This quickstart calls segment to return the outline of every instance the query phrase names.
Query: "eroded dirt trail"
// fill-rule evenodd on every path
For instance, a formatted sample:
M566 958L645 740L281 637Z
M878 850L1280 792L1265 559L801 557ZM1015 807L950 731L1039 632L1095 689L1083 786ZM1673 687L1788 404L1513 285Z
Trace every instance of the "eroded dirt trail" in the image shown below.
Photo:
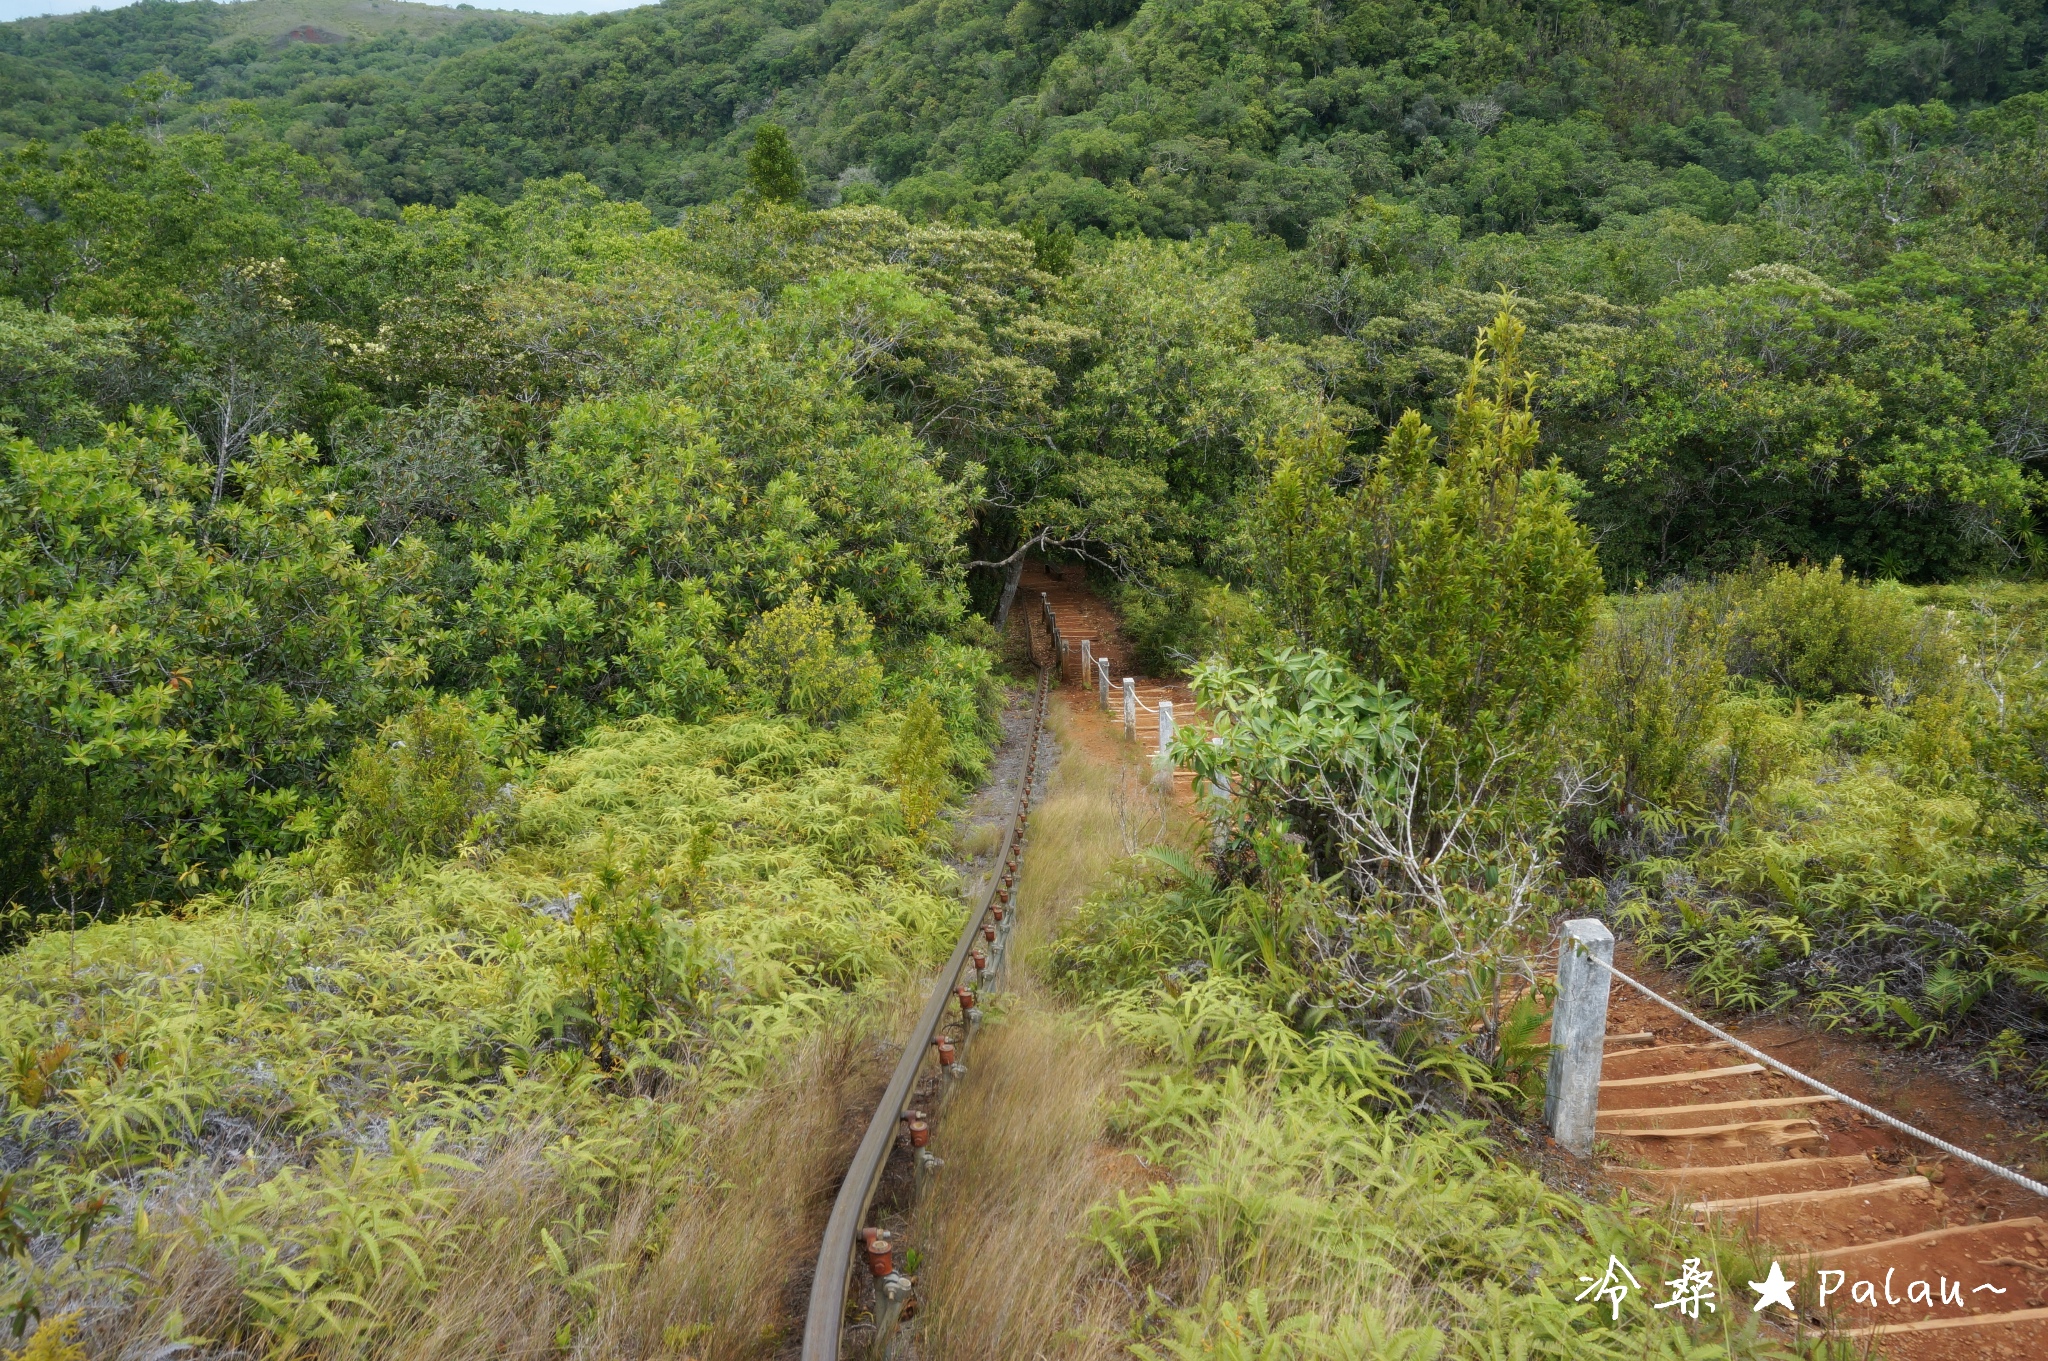
M1617 982L1611 996L1598 1125L1608 1174L1642 1192L1671 1197L1677 1210L1745 1230L1779 1254L1807 1328L1832 1327L1876 1355L1922 1361L2048 1357L2048 1204L2019 1187L1941 1154L1758 1064ZM1930 1083L1873 1084L1873 1073L1904 1062L1875 1045L1815 1035L1783 1022L1751 1027L1740 1038L1781 1061L1961 1146L1995 1154L1985 1139L1996 1119L1968 1098ZM1742 1282L1725 1282L1722 1307L1746 1307L1757 1298ZM1654 988L1677 997L1675 980L1646 975L1640 962L1617 961ZM1821 1285L1831 1286L1825 1312L1816 1307Z
M1171 703L1177 723L1185 729L1201 718L1191 690L1185 681L1141 675L1129 664L1133 652L1119 630L1117 613L1088 586L1079 567L1054 568L1035 562L1026 566L1013 607L1031 630L1034 656L1058 669L1060 697L1071 717L1071 736L1091 748L1091 756L1124 761L1135 751L1154 760L1159 749L1161 700ZM1175 769L1170 774L1174 800L1183 807L1192 808L1194 779L1190 771ZM1126 676L1133 678L1137 710L1132 732L1123 725L1121 684ZM1085 641L1087 657L1106 661L1110 687L1106 705L1100 688L1101 673L1083 662ZM1054 646L1044 617L1049 608L1065 646L1064 657Z

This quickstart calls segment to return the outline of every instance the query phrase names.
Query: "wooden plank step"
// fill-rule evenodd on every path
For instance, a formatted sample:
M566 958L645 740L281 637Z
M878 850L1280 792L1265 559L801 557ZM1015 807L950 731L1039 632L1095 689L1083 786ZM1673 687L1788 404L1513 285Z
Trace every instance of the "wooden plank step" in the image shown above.
M1817 1124L1808 1117L1777 1120L1744 1121L1711 1126L1664 1129L1630 1129L1601 1131L1607 1137L1664 1140L1728 1138L1747 1133L1765 1133L1774 1145L1825 1139ZM1793 1128L1805 1125L1810 1133L1792 1134Z
M1816 1203L1876 1195L1894 1194L1917 1189L1929 1189L1932 1185L1925 1176L1914 1175L1873 1183L1821 1190L1774 1193L1728 1200L1695 1202L1685 1208L1696 1214L1727 1213L1792 1203Z
M2023 1216L2014 1218L1938 1228L1896 1238L1829 1249L1810 1255L1813 1261L1822 1262L1867 1252L1879 1252L1936 1241L1960 1235L2013 1228L2038 1228L2045 1223L2039 1216Z
M1896 1323L1880 1324L1841 1330L1831 1335L1845 1339L1856 1339L1904 1333L1918 1333L1965 1327L1992 1326L2048 1320L2048 1306L1987 1315L1970 1315Z
M1733 1174L1752 1175L1766 1175L1788 1169L1803 1169L1859 1165L1867 1168L1874 1166L1866 1153L1820 1158L1791 1157L1764 1162L1717 1166L1642 1169L1611 1165L1605 1169L1611 1174L1680 1180L1690 1177Z
M1809 1096L1745 1099L1714 1103L1606 1111L1598 1112L1598 1120L1653 1117L1689 1113L1708 1113L1749 1108L1771 1108L1802 1105L1836 1103L1837 1097L1816 1094Z
M1604 1036L1602 1045L1609 1045L1650 1040L1654 1038L1654 1033L1649 1031L1643 1031L1624 1034Z
M1622 1050L1603 1056L1608 1058L1619 1057L1632 1057L1651 1054L1670 1053L1675 1051L1700 1049L1705 1050L1730 1048L1726 1042L1716 1041L1714 1042L1660 1045L1640 1049Z
M1752 1063L1702 1070L1695 1070L1674 1074L1603 1080L1598 1083L1599 1090L1638 1088L1659 1085L1670 1085L1758 1074L1766 1071L1763 1065Z

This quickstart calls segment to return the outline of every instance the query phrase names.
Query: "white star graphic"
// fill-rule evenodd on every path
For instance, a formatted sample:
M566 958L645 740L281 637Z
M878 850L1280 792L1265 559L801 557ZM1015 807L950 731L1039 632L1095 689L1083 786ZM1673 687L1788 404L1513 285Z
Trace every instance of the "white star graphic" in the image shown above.
M1773 1260L1768 1278L1763 1282L1749 1281L1750 1288L1760 1292L1760 1297L1753 1307L1753 1312L1759 1312L1772 1303L1783 1305L1789 1311L1796 1311L1791 1300L1791 1292L1795 1283L1784 1276L1778 1262Z

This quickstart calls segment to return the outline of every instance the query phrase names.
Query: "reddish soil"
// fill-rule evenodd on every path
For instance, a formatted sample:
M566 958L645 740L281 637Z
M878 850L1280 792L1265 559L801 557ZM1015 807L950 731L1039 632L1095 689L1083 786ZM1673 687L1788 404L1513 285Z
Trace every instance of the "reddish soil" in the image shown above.
M1192 692L1184 681L1136 675L1127 668L1130 648L1119 632L1116 612L1089 588L1079 567L1057 568L1034 562L1026 566L1012 609L1030 630L1034 657L1040 662L1060 665L1058 694L1073 720L1068 727L1075 741L1109 759L1122 759L1133 740L1145 751L1156 751L1159 737L1158 703L1163 699L1172 702L1178 725L1188 728L1200 718ZM1125 675L1133 675L1139 707L1134 738L1123 730L1120 685ZM1111 683L1108 707L1104 708L1098 681L1083 664L1082 645L1085 640L1091 657L1108 660ZM1177 769L1172 773L1175 801L1189 808L1194 805L1192 772ZM1059 658L1044 623L1049 605L1067 651Z
M2048 1203L2001 1179L1960 1163L1773 1072L1754 1072L1747 1058L1617 982L1611 997L1599 1125L1606 1172L1641 1195L1670 1198L1674 1207L1768 1244L1795 1280L1800 1332L1825 1328L1864 1342L1869 1354L1919 1361L1958 1361L1986 1357L2048 1357ZM2012 1157L2035 1130L1958 1084L1870 1043L1814 1033L1794 1023L1766 1020L1729 1033L1814 1077L1955 1144L1992 1158ZM1685 1001L1678 980L1625 957L1620 966L1673 1000ZM1755 1294L1738 1282L1722 1284L1726 1308L1754 1303ZM1734 1202L1718 1213L1700 1206Z

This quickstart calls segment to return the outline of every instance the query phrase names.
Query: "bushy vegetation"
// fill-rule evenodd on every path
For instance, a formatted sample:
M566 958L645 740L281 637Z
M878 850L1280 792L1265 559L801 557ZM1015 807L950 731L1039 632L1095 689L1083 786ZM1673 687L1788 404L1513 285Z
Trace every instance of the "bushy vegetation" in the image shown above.
M10 1057L7 1306L80 1315L94 1340L292 1348L299 1343L383 1349L431 1325L434 1301L478 1234L498 1253L541 1262L543 1293L561 1292L573 1335L597 1277L608 1220L631 1195L671 1204L703 1171L692 1131L821 1021L845 1015L842 1002L944 952L958 921L947 872L886 783L906 719L880 713L827 731L793 718L741 717L688 727L654 716L603 731L496 790L483 777L488 728L449 702L398 717L345 766L343 833L257 875L238 894L201 896L180 913L44 934L13 952L0 970L0 1047ZM536 1224L520 1239L463 1218L482 1168L515 1146L538 1151L580 1190L572 1224ZM985 728L976 720L938 736L970 780L987 753ZM218 1279L197 1282L177 1263L195 1254Z
M1611 1252L1638 1263L1699 1257L1727 1281L1749 1268L1749 1249L1637 1214L1627 1198L1603 1207L1555 1191L1504 1152L1478 1121L1441 1111L1447 1093L1469 1101L1472 1082L1515 1105L1515 1093L1468 1066L1454 1078L1438 1054L1413 1067L1347 1025L1292 1021L1295 1000L1268 895L1221 885L1169 853L1133 865L1084 904L1048 951L1050 971L1072 998L1103 1010L1115 1032L1147 1059L1111 1118L1117 1133L1161 1176L1098 1207L1089 1236L1135 1299L1132 1354L1155 1361L1220 1356L1310 1358L1484 1356L1507 1339L1531 1356L1775 1355L1749 1316L1705 1316L1697 1326L1640 1308L1617 1319L1576 1299Z
M1587 735L1615 773L1606 809L1587 825L1587 853L1606 870L1610 904L1641 927L1658 957L1684 968L1705 997L1730 1008L1762 1008L1796 1002L1826 1022L1922 1045L1948 1039L1993 1044L1993 1065L2032 1069L2048 1036L2048 990L2037 883L2042 785L2039 592L2023 587L1908 589L1847 579L1839 567L1757 567L1706 584L1616 599L1588 659Z

